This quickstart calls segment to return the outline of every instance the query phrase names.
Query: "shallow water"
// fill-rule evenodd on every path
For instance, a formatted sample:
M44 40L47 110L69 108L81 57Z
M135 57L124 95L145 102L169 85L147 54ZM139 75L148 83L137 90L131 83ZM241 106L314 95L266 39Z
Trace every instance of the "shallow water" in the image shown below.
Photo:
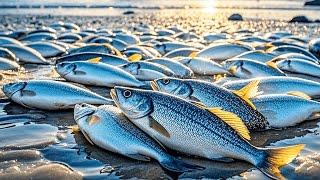
M154 161L149 163L132 160L89 144L81 133L72 131L71 126L76 124L74 120L72 111L65 111L51 112L36 110L31 110L9 102L4 99L0 101L1 114L13 115L18 114L43 114L47 117L31 123L28 119L6 122L5 126L0 124L0 178L12 178L17 179L25 176L42 178L48 176L58 179L77 179L84 177L89 179L108 178L116 179L121 178L167 179L172 178L206 178L215 179L219 178L242 179L262 179L266 177L248 163L240 161L229 163L215 162L193 157L188 157L174 152L170 152L186 161L206 167L206 170L179 175L166 172ZM84 27L131 28L139 23L150 24L160 26L180 25L198 34L225 30L234 31L241 29L249 29L258 33L264 33L279 30L286 30L302 37L311 38L318 36L320 31L318 24L288 24L283 21L275 20L249 20L242 22L225 22L227 15L222 13L214 17L206 13L199 13L196 17L185 10L176 11L168 9L166 15L159 12L142 12L136 15L130 16L98 17L35 16L0 16L2 29L7 28L4 23L13 28L33 27L29 23L34 21L36 25L48 24L54 21L63 20L76 23ZM320 167L319 163L320 157L320 137L319 132L320 120L305 122L297 126L284 129L252 133L252 144L262 147L267 146L276 147L300 143L305 143L306 147L298 158L282 169L283 175L289 179L313 179L320 176ZM44 65L39 66L31 65L25 65L23 70L17 72L1 72L2 76L1 84L18 80L33 79L59 79L52 66ZM97 87L87 87L101 95L109 97L109 89ZM312 80L320 81L317 77ZM205 77L210 80L210 77Z

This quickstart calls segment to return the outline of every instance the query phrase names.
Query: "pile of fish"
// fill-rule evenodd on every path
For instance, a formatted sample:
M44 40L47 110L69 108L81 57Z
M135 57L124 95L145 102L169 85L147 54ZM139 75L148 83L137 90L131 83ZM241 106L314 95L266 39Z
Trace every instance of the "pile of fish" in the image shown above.
M243 160L249 162L269 177L274 179L283 178L279 169L293 160L303 148L302 144L279 148L266 148L256 147L250 144L250 132L284 128L315 118L320 109L320 103L314 100L320 96L320 83L312 80L320 77L320 39L312 39L302 38L286 32L273 32L263 35L246 30L229 33L223 32L198 35L178 27L158 28L139 24L133 33L122 29L82 29L74 23L57 22L48 26L22 30L4 31L0 33L0 69L4 71L17 71L27 64L41 64L53 67L60 76L61 80L39 79L6 83L2 88L4 94L12 101L29 108L48 110L74 109L74 118L80 130L89 142L102 148L137 160L148 161L152 158L158 161L164 169L176 172L194 171L204 169L199 165L189 164L175 158L166 152L166 148L182 153L230 163L233 159ZM111 99L93 92L84 86L99 86L110 90ZM306 78L297 77L297 74Z

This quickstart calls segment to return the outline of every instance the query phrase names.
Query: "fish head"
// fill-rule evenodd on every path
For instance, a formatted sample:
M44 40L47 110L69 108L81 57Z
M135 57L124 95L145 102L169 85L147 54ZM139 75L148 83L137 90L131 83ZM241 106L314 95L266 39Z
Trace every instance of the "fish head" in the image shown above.
M162 43L158 43L156 44L152 47L162 54L166 53L165 52L165 48L166 50L165 46L166 45Z
M150 114L153 110L153 106L152 99L142 90L124 87L116 86L115 88L111 90L110 94L115 103L123 112L127 117L135 119L141 118L146 116Z
M128 63L121 66L120 67L126 71L130 73L135 75L138 74L139 70L141 67L140 63L136 62L131 62L133 63Z
M279 69L286 70L290 70L290 66L292 61L290 59L287 59L279 61L276 63L276 65Z
M55 70L56 68L56 70L62 77L70 73L75 71L77 67L78 66L74 63L70 62L62 62L57 64Z
M27 83L28 82L13 82L15 83L11 83L5 84L2 88L2 89L5 95L9 98L10 98L16 93L22 90L26 87Z
M192 59L193 58L187 57L185 57L181 59L180 58L179 62L187 66L191 63Z
M221 65L232 74L236 74L234 73L239 70L243 65L243 61L231 60L226 60L228 61L224 61Z
M81 104L76 104L74 108L74 118L77 123L79 122L77 121L79 121L85 117L86 117L87 117L91 115L95 112L97 108L94 106L89 104L83 103ZM86 119L88 118L85 118Z
M151 86L153 90L164 92L175 95L180 97L189 99L192 93L192 87L185 81L181 79L168 77L164 77L166 78L160 78L153 81L151 81Z

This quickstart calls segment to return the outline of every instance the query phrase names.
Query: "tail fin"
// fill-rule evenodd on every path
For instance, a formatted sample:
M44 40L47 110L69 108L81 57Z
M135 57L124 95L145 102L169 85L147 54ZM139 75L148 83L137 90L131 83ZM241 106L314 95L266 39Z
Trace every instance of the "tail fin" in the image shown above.
M299 145L296 145L285 147L280 148L268 149L265 151L267 155L266 156L263 162L259 163L257 166L261 171L269 177L271 178L278 179L284 179L279 169L280 168L285 165L291 162L300 152L304 147L306 145L302 144L297 144Z
M168 158L160 162L161 166L166 169L173 172L189 172L197 170L202 170L206 168L200 166L189 164L186 163L180 160L173 158Z

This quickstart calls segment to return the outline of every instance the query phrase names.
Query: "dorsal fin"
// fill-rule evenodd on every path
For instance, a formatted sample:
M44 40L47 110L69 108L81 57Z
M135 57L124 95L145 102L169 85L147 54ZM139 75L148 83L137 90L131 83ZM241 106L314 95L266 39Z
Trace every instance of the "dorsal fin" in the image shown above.
M289 95L295 96L299 97L309 100L313 99L308 95L303 92L297 91L291 91L286 93Z
M266 61L266 65L272 68L277 69L278 69L276 62L275 64L272 60L267 62Z
M96 64L99 63L102 58L100 57L94 57L96 58L92 58L86 61L88 61L88 62Z
M218 81L225 77L225 74L217 74L213 76L213 80L216 81Z
M138 61L142 59L142 55L141 55L137 53L135 54L134 54L128 57L128 60L133 62Z
M241 98L245 101L254 109L256 109L256 108L252 102L251 102L250 98L256 97L256 96L261 94L262 93L258 92L258 85L260 81L258 80L256 80L252 81L247 85L239 90L236 90L232 92Z
M241 136L245 139L248 140L252 139L251 138L249 132L249 131L241 119L236 115L230 112L222 110L222 109L218 107L219 108L208 108L207 110L213 114L217 116L231 127Z

